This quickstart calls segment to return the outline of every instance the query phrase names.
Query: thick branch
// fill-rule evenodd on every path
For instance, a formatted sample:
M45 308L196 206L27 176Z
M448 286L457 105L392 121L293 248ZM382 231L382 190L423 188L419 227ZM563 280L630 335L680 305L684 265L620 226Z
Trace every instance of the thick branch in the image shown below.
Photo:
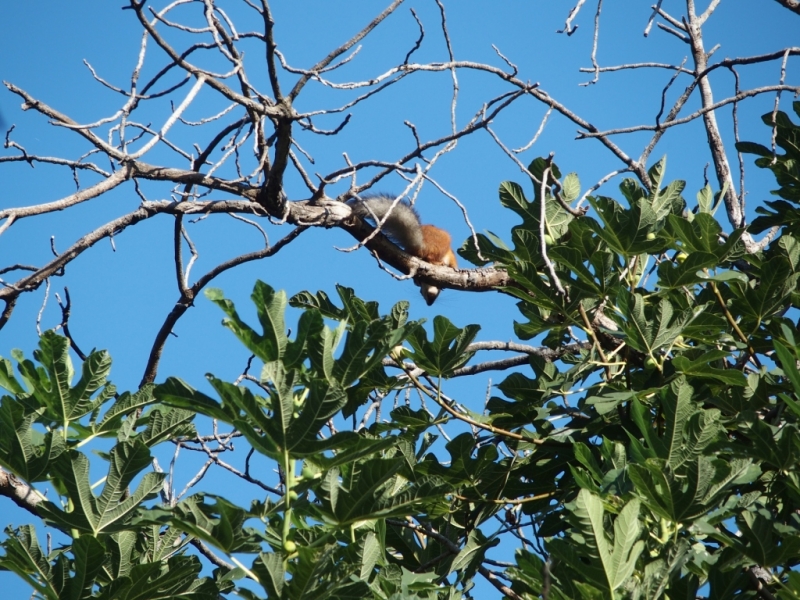
M725 202L729 220L733 227L738 228L745 226L744 215L736 192L723 142L713 109L703 114L703 118L709 145L720 189L726 189ZM703 72L707 67L708 56L704 49L701 26L703 22L690 11L690 20L687 26L687 32L690 37L690 45L697 72ZM713 93L709 78L703 77L698 82L703 109L714 106Z
M231 571L237 568L232 564L227 562L214 554L212 550L204 543L200 539L194 538L190 543L204 556L212 563L216 566Z
M30 486L21 481L14 475L0 468L0 496L4 496L10 498L16 505L25 510L38 517L37 506L42 500L41 495Z
M82 253L102 239L119 233L130 226L159 214L197 214L241 212L265 216L265 212L257 203L244 201L187 202L145 202L136 210L111 221L80 238L63 253L33 273L0 290L0 298L7 301L24 292L36 290L46 278L55 274ZM467 270L454 270L448 267L434 266L408 254L382 236L376 236L365 244L387 263L404 274L413 274L418 280L446 288L474 291L485 291L514 285L505 270L490 268ZM361 242L373 232L372 227L358 219L350 219L351 210L345 203L329 201L308 201L287 202L285 221L291 224L301 226L341 227ZM132 163L133 170L143 170L154 179L168 179L172 181L191 181L233 191L234 186L195 172L175 169L163 169ZM255 189L236 185L236 190L245 197L253 197L257 193ZM248 261L262 257L256 253Z
M270 82L276 102L281 102L283 98L278 78L275 57L275 53L277 46L274 40L274 20L267 0L262 0L262 13L266 38L266 60Z
M283 182L285 170L288 164L292 141L292 123L296 118L296 113L292 108L289 100L285 99L279 106L281 116L276 118L276 129L275 133L276 139L273 163L266 178L265 184L257 199L273 216L282 217L285 209L285 199L283 195Z

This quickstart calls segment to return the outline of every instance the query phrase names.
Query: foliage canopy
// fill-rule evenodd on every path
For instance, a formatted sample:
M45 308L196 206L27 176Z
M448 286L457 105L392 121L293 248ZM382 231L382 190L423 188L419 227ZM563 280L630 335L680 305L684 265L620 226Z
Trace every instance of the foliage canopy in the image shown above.
M527 365L501 382L481 415L446 396L447 378L466 366L478 326L459 327L438 316L429 336L401 302L387 313L340 286L338 303L322 292L297 294L287 302L303 311L287 335L286 296L259 281L252 292L258 324L248 324L218 289L206 294L225 314L224 323L260 363L260 374L229 383L208 374L211 396L176 378L120 394L108 380L112 360L102 351L92 352L75 373L67 339L46 331L32 361L17 353L0 364L0 464L23 483L50 481L58 498L35 497L34 512L63 535L56 548L44 550L33 524L6 530L0 564L27 580L41 598L212 598L233 591L246 598L458 598L482 575L514 598L752 598L757 577L776 598L800 595L800 578L793 568L800 557L800 462L797 284L800 273L799 127L781 113L776 137L783 155L747 142L739 147L775 173L780 187L752 227L757 231L778 225L780 233L762 253L745 253L738 230L727 235L713 215L720 196L707 187L687 206L681 182L665 183L665 159L650 168L651 193L629 178L620 185L621 198L589 197L597 219L564 208L580 195L578 179L544 158L531 163L532 200L516 182L500 184L500 202L522 218L505 245L498 236L480 236L480 255L466 243L460 254L476 262L493 261L507 269L515 284L503 290L519 299L516 332L524 339L544 334L550 352L531 352ZM222 494L169 495L163 471L147 469L158 444L223 444L197 435L191 422L198 414L231 427L249 443L246 476L261 479L249 466L250 454L261 455L281 473L279 486L263 488L245 508ZM393 397L393 409L361 427L344 428L347 421ZM201 560L187 547L226 554L214 573L201 577ZM514 563L493 561L490 549L517 539ZM98 437L112 442L91 461L83 448ZM92 485L89 464L105 474ZM575 342L581 329L589 341Z

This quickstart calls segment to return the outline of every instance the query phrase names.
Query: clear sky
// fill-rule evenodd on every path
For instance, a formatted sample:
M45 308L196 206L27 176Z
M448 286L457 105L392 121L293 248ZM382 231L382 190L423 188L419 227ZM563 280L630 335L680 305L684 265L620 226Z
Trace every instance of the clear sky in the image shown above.
M595 3L587 3L575 21L580 29L571 37L558 34L573 3L544 0L454 1L445 4L455 58L504 66L492 44L519 68L519 78L536 82L553 97L601 129L651 123L671 72L663 70L604 73L595 85L581 86L593 76L577 70L590 64ZM125 89L138 54L141 32L133 14L118 1L4 0L0 5L0 76L79 122L89 123L113 114L125 99L94 81L84 59L104 79ZM178 296L172 260L172 219L163 215L115 236L114 247L104 240L68 266L64 276L53 279L40 327L54 327L61 317L53 295L69 285L73 304L70 328L83 349L108 348L114 360L113 380L121 390L136 388L156 332ZM517 314L513 299L498 293L467 294L446 290L433 307L426 307L411 281L399 282L380 270L367 251L341 252L355 242L340 230L311 229L274 257L233 270L215 281L246 315L253 315L248 298L256 277L291 295L303 290L323 290L335 297L335 283L353 287L362 298L379 301L384 312L401 299L410 299L412 319L444 314L457 325L481 324L480 340L515 340L512 324ZM343 152L354 161L372 158L391 162L414 147L405 121L413 122L424 140L448 133L452 82L447 72L412 76L355 108L352 120L337 137L299 133L299 144L316 160L307 171L322 174L344 166ZM517 218L500 207L496 191L503 180L518 181L531 197L529 180L484 131L464 139L433 168L432 177L465 206L477 232L491 231L505 239ZM292 66L309 67L360 29L389 3L372 1L284 0L273 3L276 43ZM134 209L139 200L131 184L67 212L18 222L0 236L0 267L13 263L42 264L51 258L50 235L59 252L93 228ZM202 297L177 326L164 351L158 381L175 374L201 388L206 371L232 381L242 370L248 355L220 325L221 313ZM704 31L707 50L721 43L713 58L767 53L799 42L800 18L768 0L724 0ZM426 36L415 62L448 60L434 0L410 0L376 30L348 66L328 75L339 83L376 76L401 62L419 34L412 7L425 27ZM654 27L648 37L642 36L651 12L647 2L605 2L597 55L600 65L650 61L678 64L689 52L684 42ZM598 141L575 139L577 126L554 113L534 146L519 156L524 163L554 151L562 173L577 171L584 189L622 165ZM53 128L36 111L21 112L19 97L1 89L0 112L6 125L17 125L11 137L30 153L76 158L89 149L74 133ZM0 208L54 201L75 191L69 170L16 163L0 165ZM192 275L198 276L225 258L260 248L263 241L256 228L222 215L186 225L200 254ZM700 121L668 133L652 155L652 161L668 154L667 179L687 179L686 199L692 206L709 157ZM46 294L44 287L22 297L9 324L0 333L0 357L19 347L29 355L37 343L36 320ZM518 101L495 121L494 129L510 149L530 142L548 108L530 98ZM449 228L458 246L470 234L457 206L430 184L425 184L417 205L424 221ZM457 124L461 127L490 99L508 89L490 75L460 71ZM769 145L769 132L758 117L772 109L775 95L765 95L740 106L740 138ZM295 106L302 111L336 107L353 96L310 84ZM495 383L505 376L497 373L467 384L451 383L450 395L479 412L491 377ZM777 82L780 61L741 70L743 88ZM221 97L205 88L185 116L197 120L226 107ZM771 176L748 170L748 214L772 189ZM240 1L219 2L241 31L259 27L257 16ZM250 80L268 90L260 47L247 45ZM186 147L209 137L197 128L179 126L169 136ZM170 103L162 100L142 109L155 129L170 115ZM144 81L166 63L163 53L151 42L142 77ZM637 156L649 135L639 134L614 139L631 156ZM149 162L187 168L186 160L166 150L153 150ZM721 69L713 78L718 99L732 94L734 77ZM28 596L13 575L0 573L4 598ZM0 501L0 525L29 521L7 501ZM287 194L292 201L309 197L297 176L287 179ZM170 199L170 187L143 185L148 200ZM718 114L726 143L733 149L729 108ZM341 116L326 116L314 121L317 128L335 128ZM379 190L394 193L405 187L400 178L383 182ZM264 223L273 242L291 229ZM798 84L797 60L789 61L787 83ZM666 95L672 101L687 85L684 75ZM617 178L600 192L619 199ZM679 15L683 4L672 0L663 6ZM196 6L186 6L178 15L203 14ZM781 107L790 113L791 98L785 93ZM81 186L96 182L90 175L81 174ZM296 76L282 73L284 89ZM0 151L0 156L16 154L11 148ZM343 191L346 181L328 193ZM185 89L174 95L181 102Z

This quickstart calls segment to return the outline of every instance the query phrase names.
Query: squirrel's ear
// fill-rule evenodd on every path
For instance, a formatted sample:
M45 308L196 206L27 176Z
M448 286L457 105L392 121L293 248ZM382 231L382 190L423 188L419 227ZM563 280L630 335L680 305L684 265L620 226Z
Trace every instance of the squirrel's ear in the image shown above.
M428 305L431 306L439 296L441 290L438 287L423 283L420 286L420 292L423 297Z

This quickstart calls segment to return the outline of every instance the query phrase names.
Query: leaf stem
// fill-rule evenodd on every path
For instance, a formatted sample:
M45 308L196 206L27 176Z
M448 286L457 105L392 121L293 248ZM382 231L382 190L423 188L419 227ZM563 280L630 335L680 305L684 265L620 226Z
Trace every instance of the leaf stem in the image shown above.
M744 334L728 309L726 303L721 294L715 282L711 281L711 286L717 300L725 315L727 320L741 340L747 347L748 352L755 363L760 369L761 364L758 359L755 351L746 335Z

